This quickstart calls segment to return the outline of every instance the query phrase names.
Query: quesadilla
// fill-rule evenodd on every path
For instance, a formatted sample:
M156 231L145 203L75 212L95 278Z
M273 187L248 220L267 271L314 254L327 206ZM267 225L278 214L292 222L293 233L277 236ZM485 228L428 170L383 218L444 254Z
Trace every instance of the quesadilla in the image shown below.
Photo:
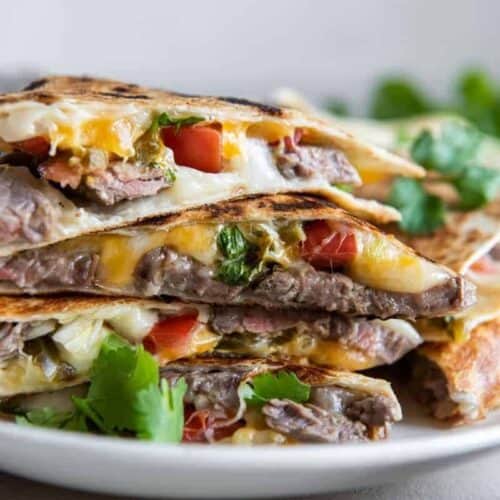
M162 369L161 376L172 384L182 377L188 385L184 401L188 408L184 431L185 441L210 441L226 437L226 441L236 444L253 444L274 442L280 444L302 442L336 443L385 438L392 423L402 419L401 409L389 383L385 381L347 372L329 370L317 367L265 362L261 360L231 360L223 358L193 359L171 364ZM260 401L259 394L255 394L256 404L252 404L253 398L248 398L248 392L256 393L257 378L268 375L293 374L307 388L299 403L284 396Z
M258 357L309 363L317 363L344 370L359 370L394 362L421 343L420 337L414 328L406 321L395 319L384 321L375 319L353 318L327 313L292 311L270 311L255 307L213 306L175 302L148 301L139 299L74 296L20 300L13 297L0 297L0 398L25 393L57 390L86 380L104 339L112 332L132 345L144 345L156 358L161 366L178 359L204 354L235 357Z
M456 216L453 229L448 226L439 233L440 239L428 244L426 249L427 255L433 255L462 273L477 285L477 303L468 309L443 319L417 320L416 327L427 342L417 350L413 360L412 383L417 397L429 410L435 418L455 424L466 424L485 417L488 411L500 406L500 371L498 362L500 355L500 243L500 221L480 212ZM426 244L423 239L416 244L422 249ZM441 246L447 248L447 252L440 250Z
M0 292L37 294L67 291L143 297L170 296L189 301L227 305L247 305L286 309L313 309L360 316L416 318L442 316L457 312L473 304L475 300L474 286L449 269L423 258L393 237L353 217L329 202L318 198L293 195L278 195L226 202L182 212L119 231L98 233L0 258Z
M150 356L140 349L132 350L115 340L108 340L100 358L124 370L121 375L98 361L89 386L82 385L55 392L14 397L2 402L0 417L15 418L18 423L75 431L134 436L159 442L201 442L252 445L265 444L330 443L360 442L386 438L393 422L401 420L400 406L388 382L352 373L283 362L272 362L261 359L231 359L214 357L186 360L168 365L157 373L149 375L151 384L146 392L139 390L147 377L144 372L139 380L130 372L139 387L127 386L125 360L145 364ZM160 399L167 395L170 400L167 413L155 404L155 393Z
M362 217L383 222L400 218L396 210L373 201L359 200L340 187L360 184L364 172L383 172L387 175L423 176L423 170L409 161L357 140L339 129L302 113L234 98L199 97L143 88L114 81L85 78L55 77L32 82L22 93L0 95L0 151L4 152L0 168L0 255L47 244L79 235L129 224L148 217L179 211L185 208L247 195L294 191L318 193Z
M424 237L406 237L399 235L411 246L426 257L449 267L476 285L477 302L470 307L441 319L427 319L418 321L418 329L426 340L435 342L455 340L464 341L473 329L482 323L500 317L500 220L497 203L493 203L483 210L466 213L449 213L445 226L432 236Z
M415 393L422 404L426 406L435 418L455 424L466 424L486 417L488 412L500 406L500 308L495 319L482 323L474 328L466 342L427 343L418 350L414 360L412 378Z

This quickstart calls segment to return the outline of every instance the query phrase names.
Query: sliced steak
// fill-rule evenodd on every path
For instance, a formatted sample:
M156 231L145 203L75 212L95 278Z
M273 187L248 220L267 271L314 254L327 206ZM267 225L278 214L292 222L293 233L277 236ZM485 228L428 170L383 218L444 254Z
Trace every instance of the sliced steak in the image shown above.
M216 279L214 272L208 267L187 256L182 255L167 247L153 249L144 255L137 266L135 276L136 291L147 296L168 295L199 300L205 302L222 304L236 302L245 287L228 285Z
M4 244L15 242L22 242L37 243L42 241L51 234L57 214L57 209L51 199L42 191L36 185L37 180L30 174L27 168L21 167L15 167L15 175L13 167L0 167L0 241Z
M196 410L210 409L217 414L222 414L227 417L234 416L240 405L240 400L238 394L238 387L247 369L240 366L220 366L222 367L200 365L196 366L171 363L161 370L161 377L167 379L170 385L175 384L180 377L185 378L188 388L184 399L185 403L192 404Z
M21 252L10 257L0 258L0 283L5 282L26 291L37 292L52 292L62 290L79 290L90 287L95 282L99 257L98 254L77 249L70 251L58 251L48 248L42 248Z
M499 243L490 250L490 255L493 260L500 261L500 243Z
M302 268L277 269L259 282L255 289L243 291L242 297L244 302L258 304L266 307L313 308L353 315L375 316L382 319L399 316L411 318L416 317L430 317L443 315L466 308L475 302L475 287L460 276L450 278L447 282L421 293L408 293L394 292L376 289L355 282L349 277L341 273L318 271L309 265Z
M299 328L301 333L327 340L337 341L346 347L359 351L385 364L389 364L396 361L419 344L418 338L403 334L392 329L381 321L352 318L335 314L304 310L271 310L256 306L215 306L212 314L211 325L214 330L222 335L227 335L241 334L247 336L252 333L260 338L281 334L285 331L294 328Z
M289 138L287 138L274 148L274 154L277 167L282 175L286 179L318 177L324 178L328 183L342 183L358 185L361 184L361 180L356 170L350 163L344 153L335 149L325 147L305 145L297 145Z
M169 187L173 184L173 178L165 176L165 171L159 167L143 165L133 165L126 163L117 162L112 164L106 169L94 173L84 177L84 181L78 190L86 197L99 203L110 206L125 200L130 200L155 195L162 189Z
M383 426L396 420L398 411L393 402L389 399L379 395L375 396L352 392L341 388L330 386L317 386L311 389L310 403L330 412L340 413L353 420L359 421L370 427L375 426Z
M19 323L4 322L0 324L0 364L8 360L17 356L21 350L24 342L23 335L23 325Z
M421 404L430 409L431 414L436 418L442 420L446 420L451 419L459 413L459 405L451 399L445 374L437 364L423 356L416 355L413 360L411 385L417 399Z
M302 442L315 442L338 443L350 441L367 441L367 429L362 423L352 421L342 414L330 412L314 405L304 405L288 400L273 399L263 406L262 411L266 418L266 423L272 429Z
M475 287L460 277L451 278L444 284L421 293L402 293L380 290L356 283L349 277L340 273L319 271L308 265L297 268L282 269L277 267L261 279L257 284L248 287L228 285L217 280L214 271L189 257L181 255L171 249L165 247L152 250L143 256L136 269L136 292L147 296L162 295L170 295L186 299L217 304L239 304L258 305L273 309L280 308L325 310L354 315L375 316L383 319L397 316L412 317L430 317L447 314L464 308L475 302Z

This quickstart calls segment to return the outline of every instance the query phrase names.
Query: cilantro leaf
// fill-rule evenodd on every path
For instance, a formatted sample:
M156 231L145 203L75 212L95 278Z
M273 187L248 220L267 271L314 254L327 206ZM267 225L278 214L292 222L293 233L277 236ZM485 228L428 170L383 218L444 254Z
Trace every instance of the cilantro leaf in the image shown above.
M152 386L139 392L136 399L135 406L135 410L138 416L137 429L137 436L141 439L152 440L158 442L180 442L182 439L184 423L184 408L183 399L188 386L182 377L171 389L166 379L161 381L161 386Z
M308 401L310 396L310 386L301 382L293 372L282 371L277 373L266 373L258 375L244 385L241 391L241 395L250 406L261 406L271 399L288 399L300 403Z
M133 347L112 334L104 343L91 371L91 384L86 398L74 398L74 403L78 410L102 432L112 434L122 431L135 432L139 438L165 442L179 442L182 437L183 420L183 398L186 388L185 382L180 380L172 390L163 380L160 387L158 363L152 355L145 351L143 346Z
M82 415L76 412L59 412L51 408L46 407L46 408L35 409L28 412L24 415L18 415L16 418L16 423L23 425L30 425L72 431L87 432L88 430L85 419Z
M393 183L389 197L388 202L395 207L401 212L402 218L399 224L401 229L411 234L430 234L444 224L445 220L445 205L443 200L436 196L427 193L424 188L421 182L414 179L403 178L399 178Z
M445 124L440 135L436 138L427 130L422 131L416 138L411 147L411 155L414 161L422 165L426 168L440 173L444 175L458 175L464 168L477 154L482 137L480 133L475 127L459 122L452 121Z
M115 435L121 432L131 432L136 434L139 438L161 442L181 442L184 422L184 413L183 398L187 388L184 379L180 379L174 387L170 388L165 380L159 381L159 366L153 356L144 350L143 345L135 348L115 335L109 335L103 343L99 354L92 367L90 376L91 382L86 398L73 397L75 412L58 412L49 408L28 412L23 416L17 416L17 422L23 425L36 425L68 430L88 431L88 425L107 435Z
M252 251L252 247L237 226L225 226L220 231L217 238L217 245L224 258L219 264L216 277L225 283L232 285L239 285L246 284L251 280L252 276L259 266L254 266L249 263L249 258Z
M349 116L349 110L348 106L346 102L342 100L334 98L330 98L326 104L326 109L331 113L338 116Z
M174 118L170 116L165 112L164 112L154 117L151 125L150 130L152 134L156 134L161 127L175 126L177 133L181 127L186 126L193 125L200 122L205 121L205 118L197 116L191 116L180 118Z
M90 406L102 419L108 429L125 430L135 430L137 422L134 407L136 394L152 385L157 386L159 382L159 373L157 361L141 346L135 349L131 346L126 344L120 345L114 336L110 336L110 341L104 343L99 355L94 364L91 371L91 383L86 400Z
M370 116L377 119L391 119L402 118L417 115L429 111L432 107L423 93L413 84L408 79L402 78L390 78L382 81L376 88L373 94L371 107Z
M458 193L460 198L459 208L466 210L472 210L483 206L494 199L500 186L500 172L482 167L473 167L471 166L464 169L459 177L455 178L452 182Z
M500 92L497 84L486 72L476 69L471 69L462 74L457 85L457 111L459 112L478 127L482 131L486 133L498 136L500 135Z

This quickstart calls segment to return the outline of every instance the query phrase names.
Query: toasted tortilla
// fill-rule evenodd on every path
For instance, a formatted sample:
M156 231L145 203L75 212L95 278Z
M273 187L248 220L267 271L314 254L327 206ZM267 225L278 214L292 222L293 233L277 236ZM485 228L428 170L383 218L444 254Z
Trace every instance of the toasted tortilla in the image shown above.
M316 197L291 195L254 197L219 203L147 220L138 225L111 232L85 236L36 250L30 250L0 259L0 293L25 293L36 294L69 291L124 295L140 295L134 284L134 272L141 258L153 249L165 246L175 248L178 252L192 257L199 261L208 252L213 266L217 252L216 233L218 224L245 223L302 222L312 220L326 220L348 228L355 233L361 248L374 248L358 255L347 273L356 281L368 286L396 292L420 293L451 280L459 279L458 275L446 267L429 261L391 235L385 234L368 223L357 219L328 201ZM9 272L5 270L17 259L28 259L32 264L43 258L75 251L97 252L102 256L107 247L111 260L100 259L98 283L86 287L55 283L24 286L9 278ZM181 233L173 242L174 229ZM210 229L208 236L203 236L205 227ZM191 233L185 232L192 227Z
M472 263L476 261L491 250L500 240L500 214L496 213L496 204L492 204L484 210L469 212L450 212L447 217L446 224L433 235L421 237L409 237L405 235L397 234L420 253L430 259L447 266L459 273L463 274L467 273Z
M104 208L91 203L77 204L44 180L36 179L22 166L0 166L0 182L5 189L43 192L54 213L48 233L36 238L20 238L0 245L0 255L51 243L86 233L119 227L150 217L178 211L191 207L254 194L269 194L288 191L307 192L324 196L360 217L382 223L400 219L395 209L371 200L361 200L318 177L285 179L275 167L265 141L247 136L247 127L264 127L273 132L306 129L320 144L341 150L359 171L382 172L386 175L423 176L423 170L409 161L382 149L360 141L338 128L304 113L233 98L200 97L144 88L115 81L86 78L54 77L33 82L22 92L0 96L0 142L13 143L41 135L52 137L53 148L70 140L73 149L80 149L85 124L105 121L105 132L95 132L100 141L108 133L118 134L115 139L129 144L121 153L125 160L130 155L139 130L146 131L155 114L165 112L174 117L198 116L208 121L226 124L239 152L231 161L231 171L214 174L179 166L175 183L171 188L162 189L156 195L118 203L112 207ZM109 122L118 119L121 125L119 135Z
M484 418L489 411L500 406L500 317L491 321L483 323L475 328L465 343L427 343L418 349L413 372L413 383L420 399L436 418L458 425L465 424Z

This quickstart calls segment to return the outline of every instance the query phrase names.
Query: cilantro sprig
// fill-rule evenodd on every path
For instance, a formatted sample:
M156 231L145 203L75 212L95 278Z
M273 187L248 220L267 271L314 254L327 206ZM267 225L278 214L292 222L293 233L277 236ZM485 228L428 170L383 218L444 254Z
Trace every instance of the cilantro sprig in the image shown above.
M244 385L241 391L241 395L249 406L255 406L259 407L263 405L271 399L286 399L301 403L307 402L310 397L310 386L300 381L294 372L281 371L276 373L266 373L258 375Z
M134 347L114 335L110 335L104 342L91 370L89 390L85 398L73 398L76 411L59 413L49 408L29 412L17 419L19 423L69 430L87 431L92 428L109 435L124 434L132 434L141 439L162 442L176 443L181 441L184 422L184 411L183 398L187 388L185 381L181 379L171 388L164 379L160 384L158 363L142 346Z
M193 125L206 120L205 118L197 116L189 116L181 118L177 118L171 117L168 113L164 112L159 114L154 117L151 125L150 130L154 135L163 127L174 126L177 133L181 127Z
M476 128L464 123L451 121L444 125L439 135L434 135L428 130L422 131L415 139L410 149L413 160L422 165L428 170L437 173L439 182L445 182L455 189L459 199L458 208L468 210L480 208L493 200L500 185L500 172L476 165L477 154L483 136ZM412 234L430 234L444 224L446 208L444 201L434 195L428 193L421 181L399 178L393 183L388 202L400 210L402 217L400 224L401 229Z
M388 202L400 211L402 217L399 225L402 230L411 234L426 234L431 233L444 224L445 220L445 205L443 200L437 196L427 193L424 187L420 181L414 179L404 178L399 178L394 181L389 197Z
M252 246L245 238L242 232L234 225L227 225L222 228L218 234L217 241L218 248L223 257L218 267L217 274L218 279L229 285L243 285L248 283L251 279L258 267L250 262L253 250Z

